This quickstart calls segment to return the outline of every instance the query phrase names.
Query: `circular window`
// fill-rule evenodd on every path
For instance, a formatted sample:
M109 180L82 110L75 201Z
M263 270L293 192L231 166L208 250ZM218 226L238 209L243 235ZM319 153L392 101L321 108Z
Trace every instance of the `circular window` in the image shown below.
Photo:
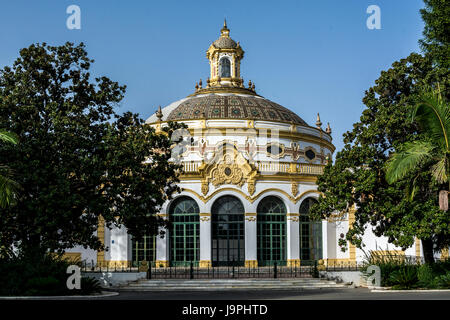
M316 156L314 152L315 151L309 150L308 149L305 153L306 156L309 160L313 160Z
M228 176L230 176L232 172L230 168L228 167L226 167L224 171L224 173Z
M280 156L283 152L283 147L281 145L275 144L271 144L267 146L267 153L273 156Z

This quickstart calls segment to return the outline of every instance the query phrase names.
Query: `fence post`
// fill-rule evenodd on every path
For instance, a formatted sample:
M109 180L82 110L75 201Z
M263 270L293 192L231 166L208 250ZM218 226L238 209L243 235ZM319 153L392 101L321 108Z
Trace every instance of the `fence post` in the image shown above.
M235 278L235 271L234 258L233 258L232 273L232 278Z
M190 279L193 279L194 278L193 271L193 264L191 260L190 265Z
M277 276L277 262L274 262L274 277L276 280Z
M150 260L148 264L147 275L147 279L151 279L152 277L152 270L151 272L152 265Z

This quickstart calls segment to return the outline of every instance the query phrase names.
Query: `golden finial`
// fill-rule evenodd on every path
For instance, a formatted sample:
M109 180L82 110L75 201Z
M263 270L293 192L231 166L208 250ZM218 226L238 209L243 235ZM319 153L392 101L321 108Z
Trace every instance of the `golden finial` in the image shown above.
M319 113L318 112L317 117L316 125L320 130L321 128L322 122L321 122Z
M327 134L331 134L332 132L329 122L327 124L326 132Z
M195 88L197 92L199 88L199 87L198 83L196 83Z
M255 90L255 84L253 83L251 88L254 92Z
M251 89L252 85L252 83L250 79L248 83L248 88Z
M161 106L159 106L157 112L156 111L156 116L160 122L161 120L162 122L163 115L162 111Z
M229 35L229 31L231 31L227 28L226 19L224 19L224 24L222 29L221 30L221 36L223 36L228 37Z
M200 79L199 83L199 87L201 90L202 86L202 79Z

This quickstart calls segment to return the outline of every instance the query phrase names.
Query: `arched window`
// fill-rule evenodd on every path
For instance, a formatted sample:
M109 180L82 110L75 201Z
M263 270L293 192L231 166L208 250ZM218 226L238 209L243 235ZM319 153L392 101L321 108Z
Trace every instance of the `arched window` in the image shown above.
M286 214L287 212L286 207L282 201L277 196L267 196L259 202L257 209L257 246L258 266L262 266L273 265L276 261L278 265L286 265Z
M235 264L236 265L244 265L245 259L244 219L244 208L242 202L234 196L227 195L219 198L215 201L211 209L212 217L212 262L213 266L223 266Z
M229 59L224 57L223 59L222 57L219 63L219 74L221 78L227 78L231 77L231 70L230 61Z
M302 265L312 264L314 260L322 259L323 255L322 250L322 225L321 221L311 221L309 217L310 207L315 203L317 203L317 200L313 198L306 198L301 204L299 211L300 215L299 231L300 239L300 257Z
M189 266L191 261L197 266L200 255L199 251L200 247L199 228L199 208L196 202L191 197L183 196L174 200L174 201L170 207L169 218L173 225L173 229L170 230L170 263L174 266Z

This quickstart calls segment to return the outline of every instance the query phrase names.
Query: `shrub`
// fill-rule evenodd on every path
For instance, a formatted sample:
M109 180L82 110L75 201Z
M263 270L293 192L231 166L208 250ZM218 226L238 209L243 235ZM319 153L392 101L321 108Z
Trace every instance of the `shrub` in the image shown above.
M35 254L32 256L27 256L20 254L0 258L0 295L9 296L34 295L61 295L88 294L99 291L100 285L96 279L81 278L81 290L69 290L66 285L69 274L66 273L68 266L72 264L80 264L73 261L64 260L61 256L50 254Z
M370 274L367 273L368 266L373 265L380 266L381 286L391 286L397 284L391 280L391 274L403 268L410 266L415 266L415 261L403 256L395 255L381 255L373 251L369 251L369 254L365 253L364 261L361 270L366 279Z
M437 286L441 288L450 288L450 272L449 270L446 274L436 277Z
M431 266L427 264L418 267L417 272L418 281L418 285L421 287L428 288L432 288L436 286L435 275Z
M64 294L65 289L61 286L59 281L55 278L51 276L45 277L38 277L30 279L26 282L26 289L23 295L55 295Z
M395 271L390 274L389 279L392 284L394 289L409 289L413 288L417 286L418 280L417 267L415 266L405 266Z
M81 280L81 289L79 290L73 290L75 295L76 294L86 294L99 293L103 290L102 289L100 282L96 279L92 277L82 277Z

